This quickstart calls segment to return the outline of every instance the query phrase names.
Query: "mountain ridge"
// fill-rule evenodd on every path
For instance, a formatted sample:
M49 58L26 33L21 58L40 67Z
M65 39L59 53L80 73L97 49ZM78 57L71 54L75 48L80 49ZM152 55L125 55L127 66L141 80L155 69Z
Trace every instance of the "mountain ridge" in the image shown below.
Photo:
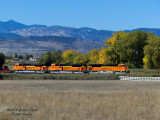
M71 37L78 38L84 40L90 40L94 41L103 42L108 38L112 37L112 33L118 32L117 31L107 30L98 30L94 28L84 27L77 28L64 26L56 25L51 26L41 25L33 24L35 25L27 25L17 22L13 20L9 20L11 21L3 22L0 21L0 33L12 33L16 35L14 36L18 35L23 37L36 36L56 36ZM153 32L153 34L160 36L160 29L158 28L136 28L138 29L126 30L122 30L125 32L131 32L137 30L152 32ZM7 38L7 37L8 36L4 37Z

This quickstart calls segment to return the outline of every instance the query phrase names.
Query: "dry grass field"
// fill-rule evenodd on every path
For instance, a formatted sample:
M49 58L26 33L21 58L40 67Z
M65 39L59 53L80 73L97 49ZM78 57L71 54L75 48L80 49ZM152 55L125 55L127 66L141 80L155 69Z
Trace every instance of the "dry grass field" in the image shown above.
M160 82L146 82L124 81L79 81L63 80L59 81L43 80L10 80L0 80L0 120L160 120Z

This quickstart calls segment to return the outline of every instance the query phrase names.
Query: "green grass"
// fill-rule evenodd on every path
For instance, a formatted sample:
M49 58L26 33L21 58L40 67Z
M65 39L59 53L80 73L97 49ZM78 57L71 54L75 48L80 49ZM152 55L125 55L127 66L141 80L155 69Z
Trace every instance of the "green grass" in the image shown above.
M113 74L24 74L8 73L1 73L0 75L0 79L3 80L33 80L31 79L38 80L117 80L119 79L119 75Z
M130 69L129 71L131 72L128 74L124 74L127 76L132 76L135 77L133 76L138 77L160 77L160 70L158 69Z
M160 70L144 69L132 69L131 68L130 73L122 74L24 74L8 73L1 73L0 76L0 80L119 80L119 76L126 75L124 76L146 77L160 77Z

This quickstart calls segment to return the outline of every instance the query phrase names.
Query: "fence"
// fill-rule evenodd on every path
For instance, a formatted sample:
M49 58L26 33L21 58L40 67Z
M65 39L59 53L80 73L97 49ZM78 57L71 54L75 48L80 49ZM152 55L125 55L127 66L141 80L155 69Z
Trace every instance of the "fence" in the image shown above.
M120 80L124 80L135 81L160 81L160 77L137 77L123 76L119 76L120 78Z

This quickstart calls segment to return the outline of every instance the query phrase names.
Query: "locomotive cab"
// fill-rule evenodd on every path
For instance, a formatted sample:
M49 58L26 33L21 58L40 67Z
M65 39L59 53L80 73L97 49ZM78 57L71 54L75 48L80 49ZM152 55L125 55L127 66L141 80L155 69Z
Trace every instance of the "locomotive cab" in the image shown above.
M15 66L19 66L19 63L16 63Z
M13 71L25 70L25 67L24 66L20 66L19 62L18 64L17 62L13 68Z
M58 66L55 64L51 64L51 67L50 65L48 70L51 71L58 71L62 70L62 66Z
M124 64L118 64L119 70L120 71L124 71L122 72L128 73L129 71L128 72L128 67Z
M55 64L51 64L52 67L55 67Z
M14 67L13 68L13 72L18 73L47 73L45 72L49 69L47 68L49 67L38 64L33 65L31 64L22 64L16 63Z

